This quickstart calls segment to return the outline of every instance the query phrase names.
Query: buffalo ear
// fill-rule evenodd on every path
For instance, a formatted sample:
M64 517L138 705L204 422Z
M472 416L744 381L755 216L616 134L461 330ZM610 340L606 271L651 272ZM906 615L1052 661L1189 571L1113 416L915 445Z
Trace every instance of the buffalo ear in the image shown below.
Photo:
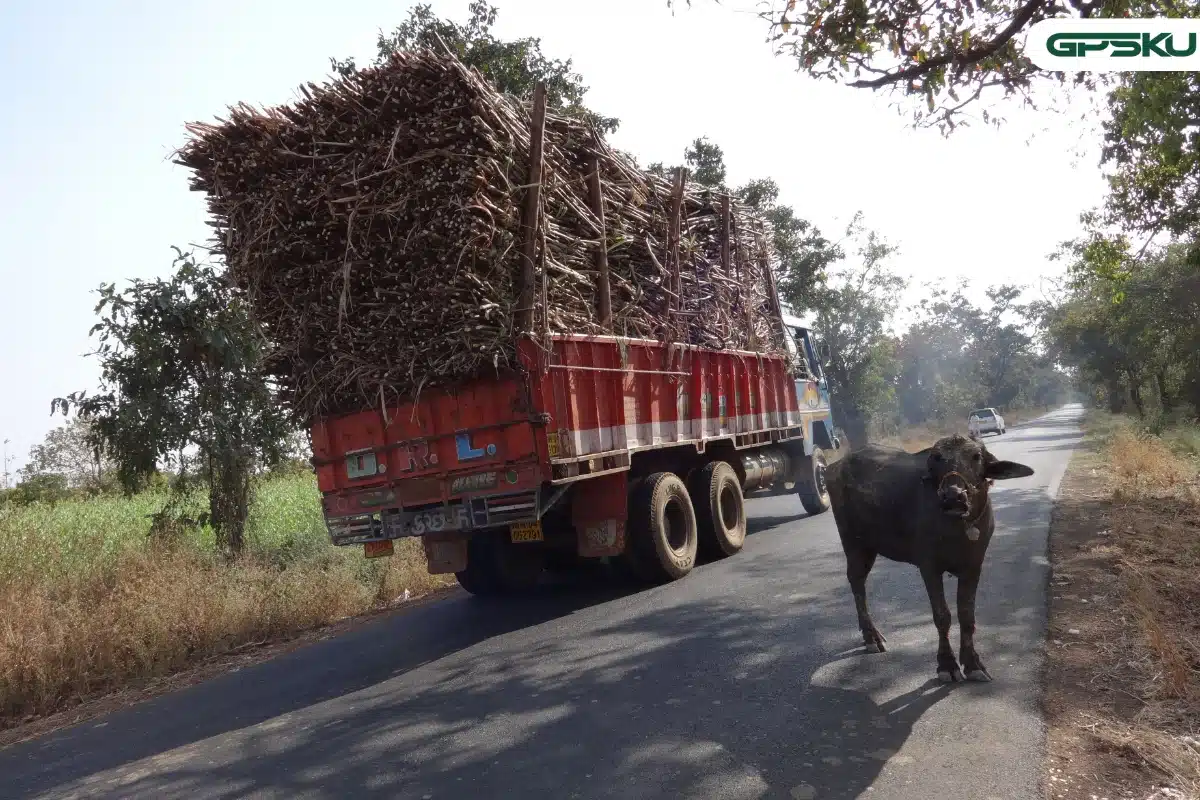
M1002 480L1028 477L1034 475L1034 470L1028 466L1015 462L1003 460L997 460L988 463L985 470L986 477L995 480Z

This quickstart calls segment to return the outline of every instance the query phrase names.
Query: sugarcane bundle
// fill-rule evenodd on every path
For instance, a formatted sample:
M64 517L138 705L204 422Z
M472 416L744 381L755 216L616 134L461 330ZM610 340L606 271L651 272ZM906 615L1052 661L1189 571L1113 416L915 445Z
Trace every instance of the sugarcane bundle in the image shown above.
M523 265L522 207L530 172L532 104L500 93L451 55L417 51L397 53L384 63L322 85L307 84L295 104L263 110L239 104L218 124L193 124L175 160L193 171L192 188L206 193L216 245L234 285L244 293L269 344L266 366L292 409L305 419L409 399L422 390L513 368L517 334L602 334L670 340L712 347L781 351L783 346L766 224L736 202L638 169L630 158L612 148L584 121L551 113L545 115L540 208L533 231L535 299L529 330L518 330ZM608 325L598 316L597 250L604 241L612 311ZM588 186L595 169L605 216L601 227Z

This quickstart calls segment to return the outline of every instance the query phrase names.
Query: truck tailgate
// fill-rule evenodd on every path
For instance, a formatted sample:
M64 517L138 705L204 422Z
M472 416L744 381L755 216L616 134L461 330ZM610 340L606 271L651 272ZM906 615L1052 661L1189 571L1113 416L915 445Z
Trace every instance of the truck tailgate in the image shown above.
M427 391L417 402L317 420L312 429L314 462L327 516L353 515L385 508L414 507L463 498L536 488L541 479L539 464L544 457L545 440L529 402L529 393L522 378L478 381L449 391Z

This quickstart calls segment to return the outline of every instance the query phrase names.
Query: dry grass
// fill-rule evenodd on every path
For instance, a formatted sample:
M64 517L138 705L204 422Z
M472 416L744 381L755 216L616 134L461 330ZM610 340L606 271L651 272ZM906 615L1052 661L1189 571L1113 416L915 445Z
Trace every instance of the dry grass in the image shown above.
M1090 728L1091 735L1114 751L1130 753L1143 760L1169 781L1177 788L1183 787L1193 798L1200 789L1196 782L1196 775L1200 773L1200 744L1187 744L1179 737L1170 735L1150 725L1144 720L1139 725L1132 725L1111 718L1096 720Z
M251 519L250 556L231 564L215 554L205 532L171 545L153 544L146 536L145 508L154 508L154 498L105 499L0 512L0 728L70 706L86 698L173 673L213 657L256 644L277 640L391 603L407 591L416 596L449 583L444 576L428 576L418 542L401 542L394 558L364 561L359 548L334 549L324 537L316 492L308 476L265 485Z
M1193 503L1200 499L1196 492L1196 465L1190 460L1177 454L1166 440L1159 436L1138 432L1130 428L1116 430L1108 446L1110 464L1114 480L1113 499L1119 502L1141 502L1167 498Z
M1058 720L1081 734L1069 760L1120 781L1126 791L1144 791L1163 780L1193 796L1200 796L1200 461L1196 457L1197 429L1183 424L1152 435L1129 419L1093 412L1087 426L1093 450L1071 467L1073 489L1060 498L1053 531L1056 575L1062 575L1051 609L1051 672L1049 706L1059 712Z

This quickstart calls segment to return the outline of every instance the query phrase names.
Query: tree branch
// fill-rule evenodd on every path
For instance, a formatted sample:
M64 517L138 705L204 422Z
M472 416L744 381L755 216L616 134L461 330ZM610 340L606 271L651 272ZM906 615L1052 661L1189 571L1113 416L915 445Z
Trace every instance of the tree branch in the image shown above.
M1045 0L1029 0L1018 12L1010 23L994 38L986 44L966 51L960 54L951 53L933 58L899 71L890 73L875 79L855 81L847 85L856 88L880 88L888 85L919 78L939 68L955 63L967 65L979 62L993 55L1027 25L1039 8L1052 6L1052 2Z

